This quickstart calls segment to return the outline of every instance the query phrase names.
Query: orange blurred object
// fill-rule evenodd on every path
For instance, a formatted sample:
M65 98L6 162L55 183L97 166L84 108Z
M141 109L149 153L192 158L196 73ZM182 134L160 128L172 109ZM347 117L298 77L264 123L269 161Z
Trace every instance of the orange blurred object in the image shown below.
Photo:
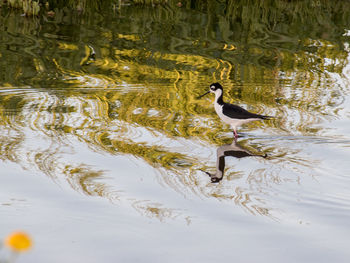
M5 241L5 245L12 249L13 251L18 252L22 252L28 250L32 247L32 241L28 234L19 231L17 232L13 232L12 234L8 235Z

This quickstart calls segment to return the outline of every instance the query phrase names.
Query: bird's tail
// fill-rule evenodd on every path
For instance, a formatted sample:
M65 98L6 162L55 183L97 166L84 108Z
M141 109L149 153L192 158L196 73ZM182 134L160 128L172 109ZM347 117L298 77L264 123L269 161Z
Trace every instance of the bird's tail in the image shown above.
M266 120L276 119L276 117L264 115L260 115L260 118Z

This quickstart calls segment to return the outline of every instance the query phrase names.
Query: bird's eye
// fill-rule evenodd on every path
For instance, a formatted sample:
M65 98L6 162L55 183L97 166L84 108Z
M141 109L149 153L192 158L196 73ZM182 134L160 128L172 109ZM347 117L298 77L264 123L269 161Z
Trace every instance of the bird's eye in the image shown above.
M215 89L215 87L214 86L210 86L210 89L214 91Z

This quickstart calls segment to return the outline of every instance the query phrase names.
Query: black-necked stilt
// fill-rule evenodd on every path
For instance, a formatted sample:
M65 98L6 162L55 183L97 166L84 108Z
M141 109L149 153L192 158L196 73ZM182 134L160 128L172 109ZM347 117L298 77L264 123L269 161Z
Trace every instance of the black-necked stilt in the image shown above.
M209 91L198 97L198 99L210 93L215 93L215 98L214 107L216 112L221 119L226 123L230 125L233 129L235 139L239 138L237 132L237 127L241 126L241 125L252 121L268 119L274 118L273 117L256 114L250 112L246 110L239 106L223 102L223 87L218 83L212 83L210 87Z

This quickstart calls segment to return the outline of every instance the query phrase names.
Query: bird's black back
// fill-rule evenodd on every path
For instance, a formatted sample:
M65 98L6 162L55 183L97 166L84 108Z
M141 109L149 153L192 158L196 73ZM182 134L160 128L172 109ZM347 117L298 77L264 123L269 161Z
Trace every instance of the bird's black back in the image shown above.
M262 119L268 119L271 117L262 115L252 113L246 110L239 106L227 103L224 103L223 106L223 114L231 118L238 119L251 119L255 118Z

